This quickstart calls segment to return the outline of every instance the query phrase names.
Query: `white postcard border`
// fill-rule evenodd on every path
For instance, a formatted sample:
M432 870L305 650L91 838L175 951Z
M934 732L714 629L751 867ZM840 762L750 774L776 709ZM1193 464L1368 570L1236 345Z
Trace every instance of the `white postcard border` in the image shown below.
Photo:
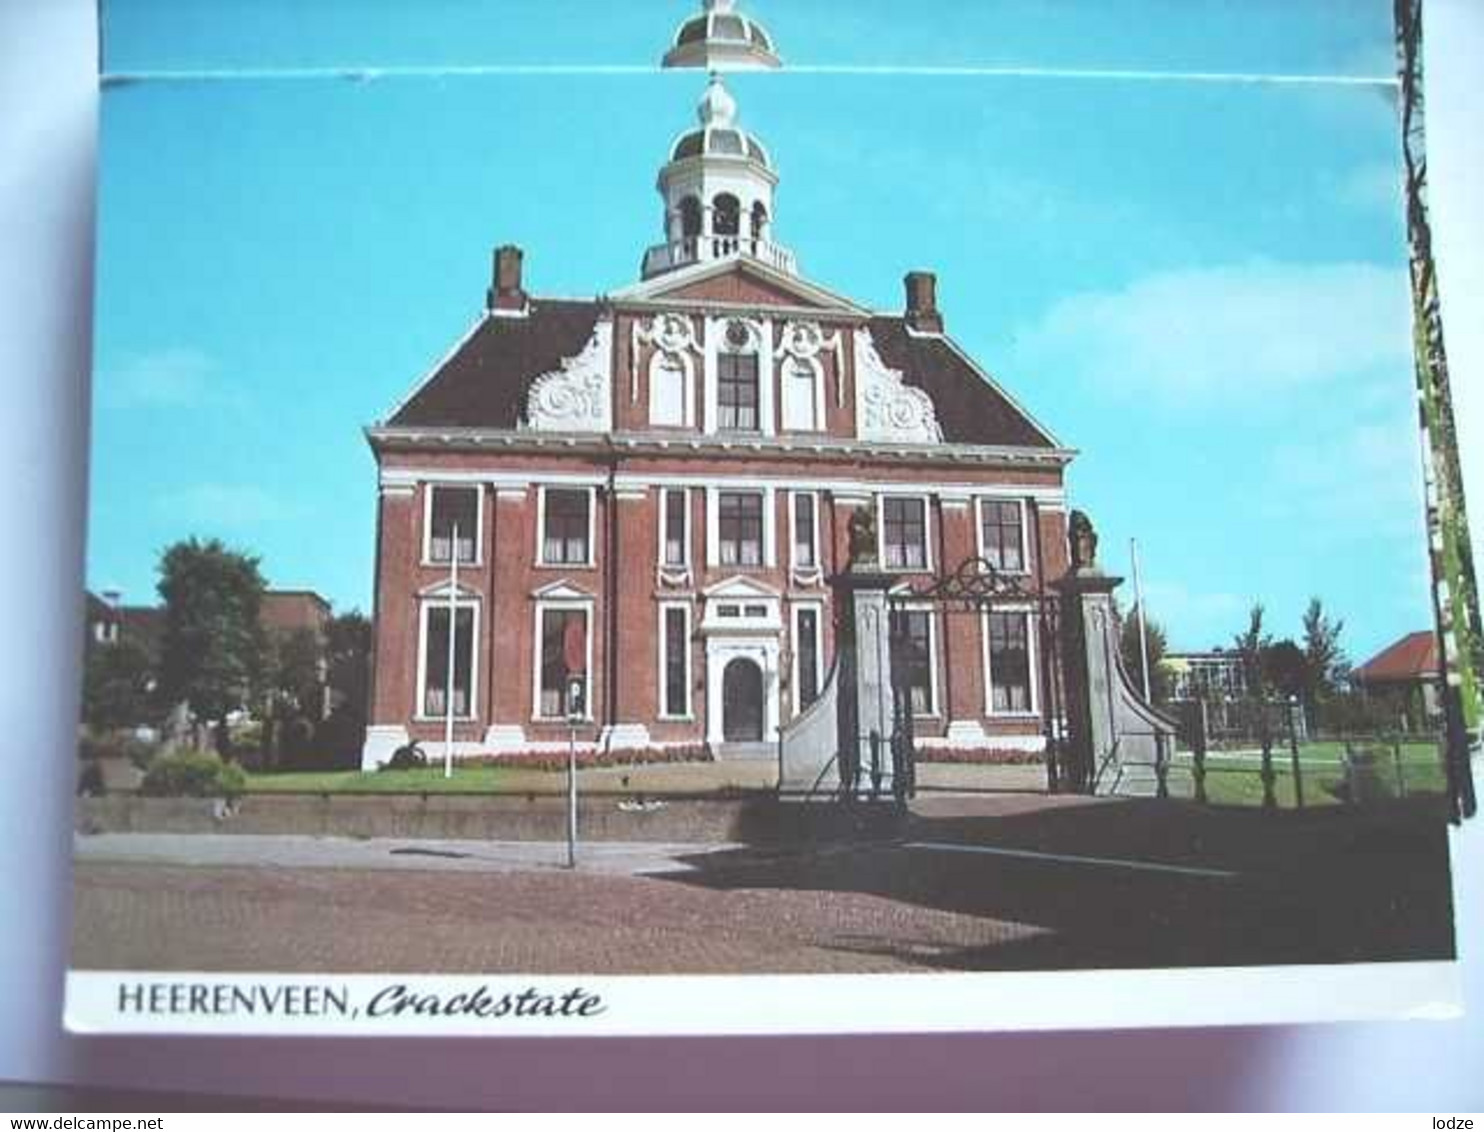
M65 1022L73 1033L344 1036L550 1036L729 1035L974 1032L1278 1024L1393 1019L1447 1020L1462 1016L1460 973L1454 960L1337 965L967 974L714 976L442 975L70 971L67 976Z

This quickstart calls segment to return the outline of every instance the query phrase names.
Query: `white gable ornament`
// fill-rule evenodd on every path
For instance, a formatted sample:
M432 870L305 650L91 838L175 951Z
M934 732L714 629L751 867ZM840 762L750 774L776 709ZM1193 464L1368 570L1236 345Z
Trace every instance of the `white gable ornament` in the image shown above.
M610 366L612 343L612 320L604 319L597 323L589 340L580 354L564 360L559 368L541 376L532 385L527 396L527 427L543 431L610 431L612 426Z
M637 319L632 323L629 356L630 400L637 403L639 391L637 365L640 344L652 344L660 354L674 356L684 359L686 355L699 350L691 320L688 316L672 312L656 314L645 327Z
M901 371L888 367L881 358L869 329L862 328L855 333L855 360L857 399L857 432L860 439L907 443L938 443L943 439L931 398L921 389L907 384Z
M844 375L841 333L837 330L826 336L819 324L812 321L790 321L785 326L782 336L782 349L785 354L801 360L813 361L824 351L828 350L833 357L836 380L836 406L843 405Z

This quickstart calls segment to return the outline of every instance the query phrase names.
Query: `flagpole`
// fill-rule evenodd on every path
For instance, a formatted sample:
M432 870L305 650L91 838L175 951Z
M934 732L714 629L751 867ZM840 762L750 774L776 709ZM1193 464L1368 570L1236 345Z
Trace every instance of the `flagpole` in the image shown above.
M448 638L445 701L445 728L444 773L445 780L452 777L452 760L455 710L454 705L456 649L457 590L459 546L459 527L455 521L452 530L452 541L451 545L448 614Z
M1144 601L1142 590L1136 540L1131 538L1130 547L1135 586L1136 602L1138 613L1138 625L1144 699L1151 700L1151 687Z

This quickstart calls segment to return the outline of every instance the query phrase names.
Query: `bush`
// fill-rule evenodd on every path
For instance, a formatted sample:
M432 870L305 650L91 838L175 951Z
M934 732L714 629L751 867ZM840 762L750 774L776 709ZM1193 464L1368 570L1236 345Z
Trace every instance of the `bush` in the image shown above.
M418 743L414 741L398 748L389 760L379 765L377 770L384 771L393 771L425 768L428 764L427 759Z
M246 789L246 777L241 767L234 763L224 762L216 753L185 750L162 752L150 763L140 787L141 793L154 796L215 797L234 798Z

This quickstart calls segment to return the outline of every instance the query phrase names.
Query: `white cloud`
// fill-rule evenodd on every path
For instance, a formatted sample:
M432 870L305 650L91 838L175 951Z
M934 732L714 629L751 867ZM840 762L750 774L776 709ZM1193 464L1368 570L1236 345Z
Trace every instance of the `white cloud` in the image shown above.
M157 501L157 509L179 522L224 529L273 522L294 516L298 510L261 487L250 485L205 482L162 495Z
M1019 339L1024 361L1049 375L1060 373L1117 392L1152 395L1177 402L1270 395L1383 369L1406 370L1410 363L1409 304L1405 271L1363 263L1309 264L1261 261L1153 273L1117 291L1087 292L1059 301Z
M220 380L217 363L207 354L192 348L169 348L130 357L117 366L105 369L98 375L96 392L102 404L116 408L139 407L164 408L193 406L231 398L232 390Z

